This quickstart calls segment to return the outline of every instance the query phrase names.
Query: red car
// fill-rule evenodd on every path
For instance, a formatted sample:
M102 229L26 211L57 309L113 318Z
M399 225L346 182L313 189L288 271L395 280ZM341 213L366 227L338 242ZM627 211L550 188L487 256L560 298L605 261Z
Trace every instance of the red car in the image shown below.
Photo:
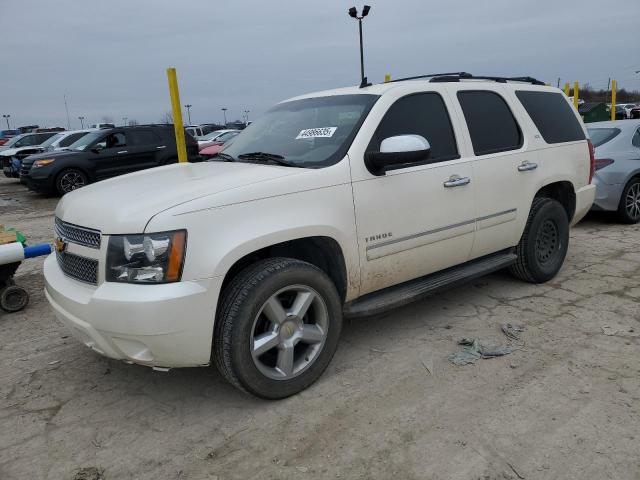
M200 155L206 160L210 159L219 153L223 149L226 144L238 135L241 131L231 131L223 134L219 137L211 144L200 150Z

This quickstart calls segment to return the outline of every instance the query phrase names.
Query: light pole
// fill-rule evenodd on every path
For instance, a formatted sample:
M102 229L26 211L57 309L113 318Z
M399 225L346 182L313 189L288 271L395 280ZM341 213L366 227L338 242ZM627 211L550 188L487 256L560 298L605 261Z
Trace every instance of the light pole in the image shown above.
M248 110L244 110L245 118L245 125L248 125L249 120L248 119L248 115L250 111Z
M128 117L123 117L123 126L126 126L127 125L127 121Z
M83 122L85 118L84 116L79 116L78 119L80 120L81 124L81 129L84 129L84 125Z
M187 104L185 105L184 105L187 110L188 116L188 121L189 125L191 125L190 108L191 110L192 104Z
M66 93L64 96L64 103L66 112L67 124L67 129L69 130L71 129L69 112L68 107Z
M10 126L9 121L10 115L8 114L3 114L2 116L6 121L7 125L7 129L11 130L10 129Z
M367 16L369 12L371 7L367 5L364 5L361 16L358 16L356 7L351 7L348 11L349 16L357 20L359 25L360 52L361 79L361 83L360 88L365 88L363 87L369 86L367 79L364 74L363 42L362 33L362 19Z
M227 124L226 115L226 110L227 112L228 108L224 107L220 109L223 111L224 124L225 128Z

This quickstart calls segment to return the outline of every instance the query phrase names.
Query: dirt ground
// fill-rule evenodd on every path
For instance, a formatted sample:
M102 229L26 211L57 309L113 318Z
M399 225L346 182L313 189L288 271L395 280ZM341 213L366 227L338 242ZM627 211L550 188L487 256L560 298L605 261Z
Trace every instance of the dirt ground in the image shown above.
M282 401L270 402L248 397L229 386L213 368L173 370L163 373L102 358L71 338L54 317L44 297L40 258L21 265L16 281L29 289L32 301L25 311L0 317L0 479L137 479L160 480L332 478L357 479L617 479L640 479L640 226L620 226L605 216L591 216L572 230L568 260L557 279L539 286L519 282L504 274L496 274L387 314L347 323L335 358L322 378L304 393ZM0 222L23 230L33 243L52 239L53 212L57 200L27 192L17 182L1 179L0 184ZM524 326L524 347L509 355L458 367L447 361L460 337L475 337L494 345L508 342L499 327L506 321Z

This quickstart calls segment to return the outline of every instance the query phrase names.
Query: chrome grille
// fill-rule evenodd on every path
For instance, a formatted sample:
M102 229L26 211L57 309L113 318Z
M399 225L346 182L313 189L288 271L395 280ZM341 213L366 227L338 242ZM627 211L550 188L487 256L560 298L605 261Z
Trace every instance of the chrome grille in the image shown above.
M92 248L99 249L101 242L101 233L100 231L77 226L63 221L56 217L55 220L55 229L58 236L60 236L63 240Z
M59 265L64 274L77 280L95 285L97 285L98 277L98 260L88 258L65 252L56 252L56 257Z

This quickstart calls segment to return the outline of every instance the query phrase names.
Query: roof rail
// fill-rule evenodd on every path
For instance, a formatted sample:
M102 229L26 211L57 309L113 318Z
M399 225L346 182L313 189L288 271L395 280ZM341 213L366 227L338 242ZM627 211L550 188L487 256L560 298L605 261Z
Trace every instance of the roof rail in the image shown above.
M536 85L546 85L545 83L532 77L527 76L515 77L503 77L495 76L475 75L465 72L454 72L452 73L442 73L423 75L408 77L392 80L388 83L406 81L411 80L424 79L428 78L430 82L458 82L462 80L488 80L501 83L516 82L530 83Z

